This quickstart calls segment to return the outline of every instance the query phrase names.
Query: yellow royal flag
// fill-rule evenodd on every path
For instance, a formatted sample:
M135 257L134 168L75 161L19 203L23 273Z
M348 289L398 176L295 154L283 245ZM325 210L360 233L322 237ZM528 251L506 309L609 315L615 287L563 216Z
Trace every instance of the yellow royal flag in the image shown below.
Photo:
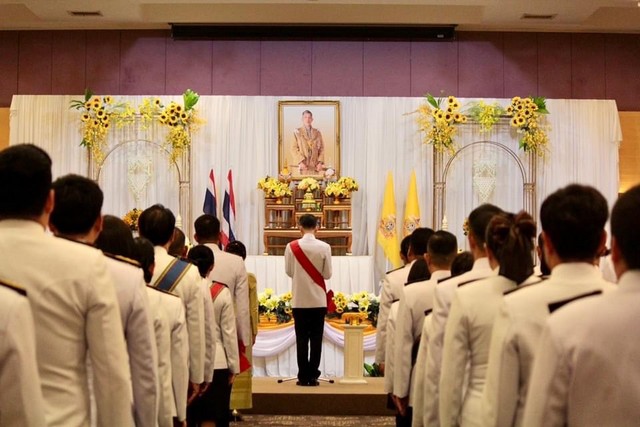
M415 171L413 171L410 179L406 202L405 206L403 228L403 236L409 236L415 229L420 227L420 209L419 205Z
M399 247L397 231L395 201L393 179L391 172L387 178L381 215L377 235L377 241L383 249L386 257L392 264L394 268L399 268L402 264L399 253Z

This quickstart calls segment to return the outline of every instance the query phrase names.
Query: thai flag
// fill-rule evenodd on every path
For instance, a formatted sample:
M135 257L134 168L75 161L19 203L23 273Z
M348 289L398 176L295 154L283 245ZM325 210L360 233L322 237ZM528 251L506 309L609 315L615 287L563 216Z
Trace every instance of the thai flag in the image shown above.
M236 240L235 233L235 216L236 218L235 199L233 189L232 170L230 169L228 173L227 182L227 187L225 191L222 210L223 214L221 236L221 242L224 248L228 243Z
M206 214L212 215L217 218L217 193L215 183L214 171L211 168L210 172L206 190L203 208L203 213Z

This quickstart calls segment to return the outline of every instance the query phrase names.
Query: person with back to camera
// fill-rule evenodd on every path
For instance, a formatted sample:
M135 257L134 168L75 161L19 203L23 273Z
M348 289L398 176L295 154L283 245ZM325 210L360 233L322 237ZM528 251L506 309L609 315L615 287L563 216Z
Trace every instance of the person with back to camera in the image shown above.
M330 279L332 274L331 247L326 243L317 239L315 235L318 224L316 217L310 214L302 215L299 221L300 229L303 237L288 244L285 249L285 266L286 274L292 278L292 299L291 303L295 327L298 373L298 386L317 386L320 373L318 369L320 364L324 326L324 320L330 300L326 290L325 279Z

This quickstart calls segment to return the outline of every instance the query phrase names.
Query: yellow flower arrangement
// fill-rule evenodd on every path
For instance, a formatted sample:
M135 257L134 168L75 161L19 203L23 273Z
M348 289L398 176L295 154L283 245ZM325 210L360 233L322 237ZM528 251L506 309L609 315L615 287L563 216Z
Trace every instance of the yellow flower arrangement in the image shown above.
M142 121L142 125L144 129L148 129L152 122L160 117L164 106L160 98L144 98L142 104L139 106L138 111L140 115Z
M133 208L133 209L126 213L122 219L132 231L137 231L138 229L138 221L139 217L142 212L142 210L135 208Z
M134 120L135 112L128 103L115 103L111 96L95 96L91 90L85 89L84 100L72 100L70 103L70 108L81 111L81 124L80 129L82 133L82 140L80 145L86 147L91 153L96 163L100 164L104 159L104 149L108 135L112 125L119 127Z
M469 110L469 117L479 123L481 132L489 132L493 127L505 113L505 110L496 101L492 104L486 104L483 100L472 104Z
M541 115L549 113L546 107L546 100L542 97L525 97L527 98L514 97L506 111L507 115L512 117L510 121L511 126L517 128L518 132L522 134L519 145L525 152L531 152L542 156L548 143L548 138L545 127L540 123Z
M430 93L425 96L426 102L420 105L417 111L418 115L416 121L419 127L419 130L425 132L424 143L433 145L436 150L440 152L447 150L452 154L455 150L455 145L453 139L457 132L456 125L467 121L467 117L460 111L461 104L455 96L447 96L445 105L445 98L434 98Z
M377 322L377 318L379 310L379 298L374 295L369 293L366 291L361 291L348 296L341 292L337 292L333 297L333 301L336 306L336 315L341 317L343 313L359 313L366 314L368 318L372 323L375 326Z
M355 179L350 177L343 177L334 182L330 182L325 189L325 195L332 197L347 197L352 193L350 192L358 191L359 186Z
M197 110L194 108L199 99L199 95L188 88L183 95L183 105L172 101L160 111L159 121L170 128L167 138L167 142L171 148L170 157L171 161L175 161L191 144L191 133L196 130L203 120L198 117Z
M304 178L298 183L297 187L300 191L301 190L309 192L314 191L319 189L319 184L317 180L313 178L309 177L305 178Z
M258 181L257 188L262 190L265 194L265 197L274 197L278 198L292 195L292 192L287 183L271 177L267 176Z

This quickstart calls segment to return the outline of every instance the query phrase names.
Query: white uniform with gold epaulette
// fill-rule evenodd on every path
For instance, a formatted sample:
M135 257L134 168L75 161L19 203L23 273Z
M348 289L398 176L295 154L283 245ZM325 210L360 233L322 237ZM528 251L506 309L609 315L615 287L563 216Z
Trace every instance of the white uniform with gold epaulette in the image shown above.
M211 282L208 278L203 278L200 282L200 287L204 305L205 325L205 332L206 344L204 370L204 381L208 383L212 382L216 349L215 334L215 326L214 311L210 288Z
M0 424L8 426L42 427L46 426L43 400L36 358L36 350L34 326L31 310L25 292L15 287L0 282L0 391Z
M54 237L45 233L43 226L36 222L25 220L2 220L0 224L0 279L21 284L27 291L35 326L37 357L44 401L46 422L49 427L62 426L66 427L85 426L89 424L90 416L86 361L87 352L93 365L98 426L133 426L131 379L127 353L115 290L102 252L94 248Z
M387 328L387 323L391 306L394 301L399 301L401 296L402 288L407 281L408 276L414 261L394 270L387 272L382 281L380 292L380 303L376 334L376 348L375 359L376 363L386 363L386 351L387 345L386 343L388 335Z
M107 267L112 277L116 292L128 351L134 398L134 414L136 427L155 427L157 418L157 401L158 395L157 372L157 354L153 324L150 314L148 298L142 270L135 262L122 257L105 254L107 258Z
M538 343L522 426L604 426L629 427L638 425L640 418L640 374L638 368L640 357L640 309L640 270L630 270L621 275L616 290L604 292L599 296L576 299L561 307L548 318Z
M586 263L564 263L556 266L547 280L533 286L524 287L506 295L494 323L487 376L482 405L483 424L487 426L521 426L534 358L543 326L549 315L548 303L566 299L596 290L606 291L615 289L615 285L605 281L596 267Z
M175 286L171 292L179 297L183 303L187 329L188 338L189 376L188 380L194 383L201 384L204 380L205 347L206 343L205 328L204 305L200 286L201 278L196 267L190 264L182 277ZM154 274L150 283L153 287L156 281L163 273L166 268L175 258L168 254L166 249L159 246L155 246L155 265Z

